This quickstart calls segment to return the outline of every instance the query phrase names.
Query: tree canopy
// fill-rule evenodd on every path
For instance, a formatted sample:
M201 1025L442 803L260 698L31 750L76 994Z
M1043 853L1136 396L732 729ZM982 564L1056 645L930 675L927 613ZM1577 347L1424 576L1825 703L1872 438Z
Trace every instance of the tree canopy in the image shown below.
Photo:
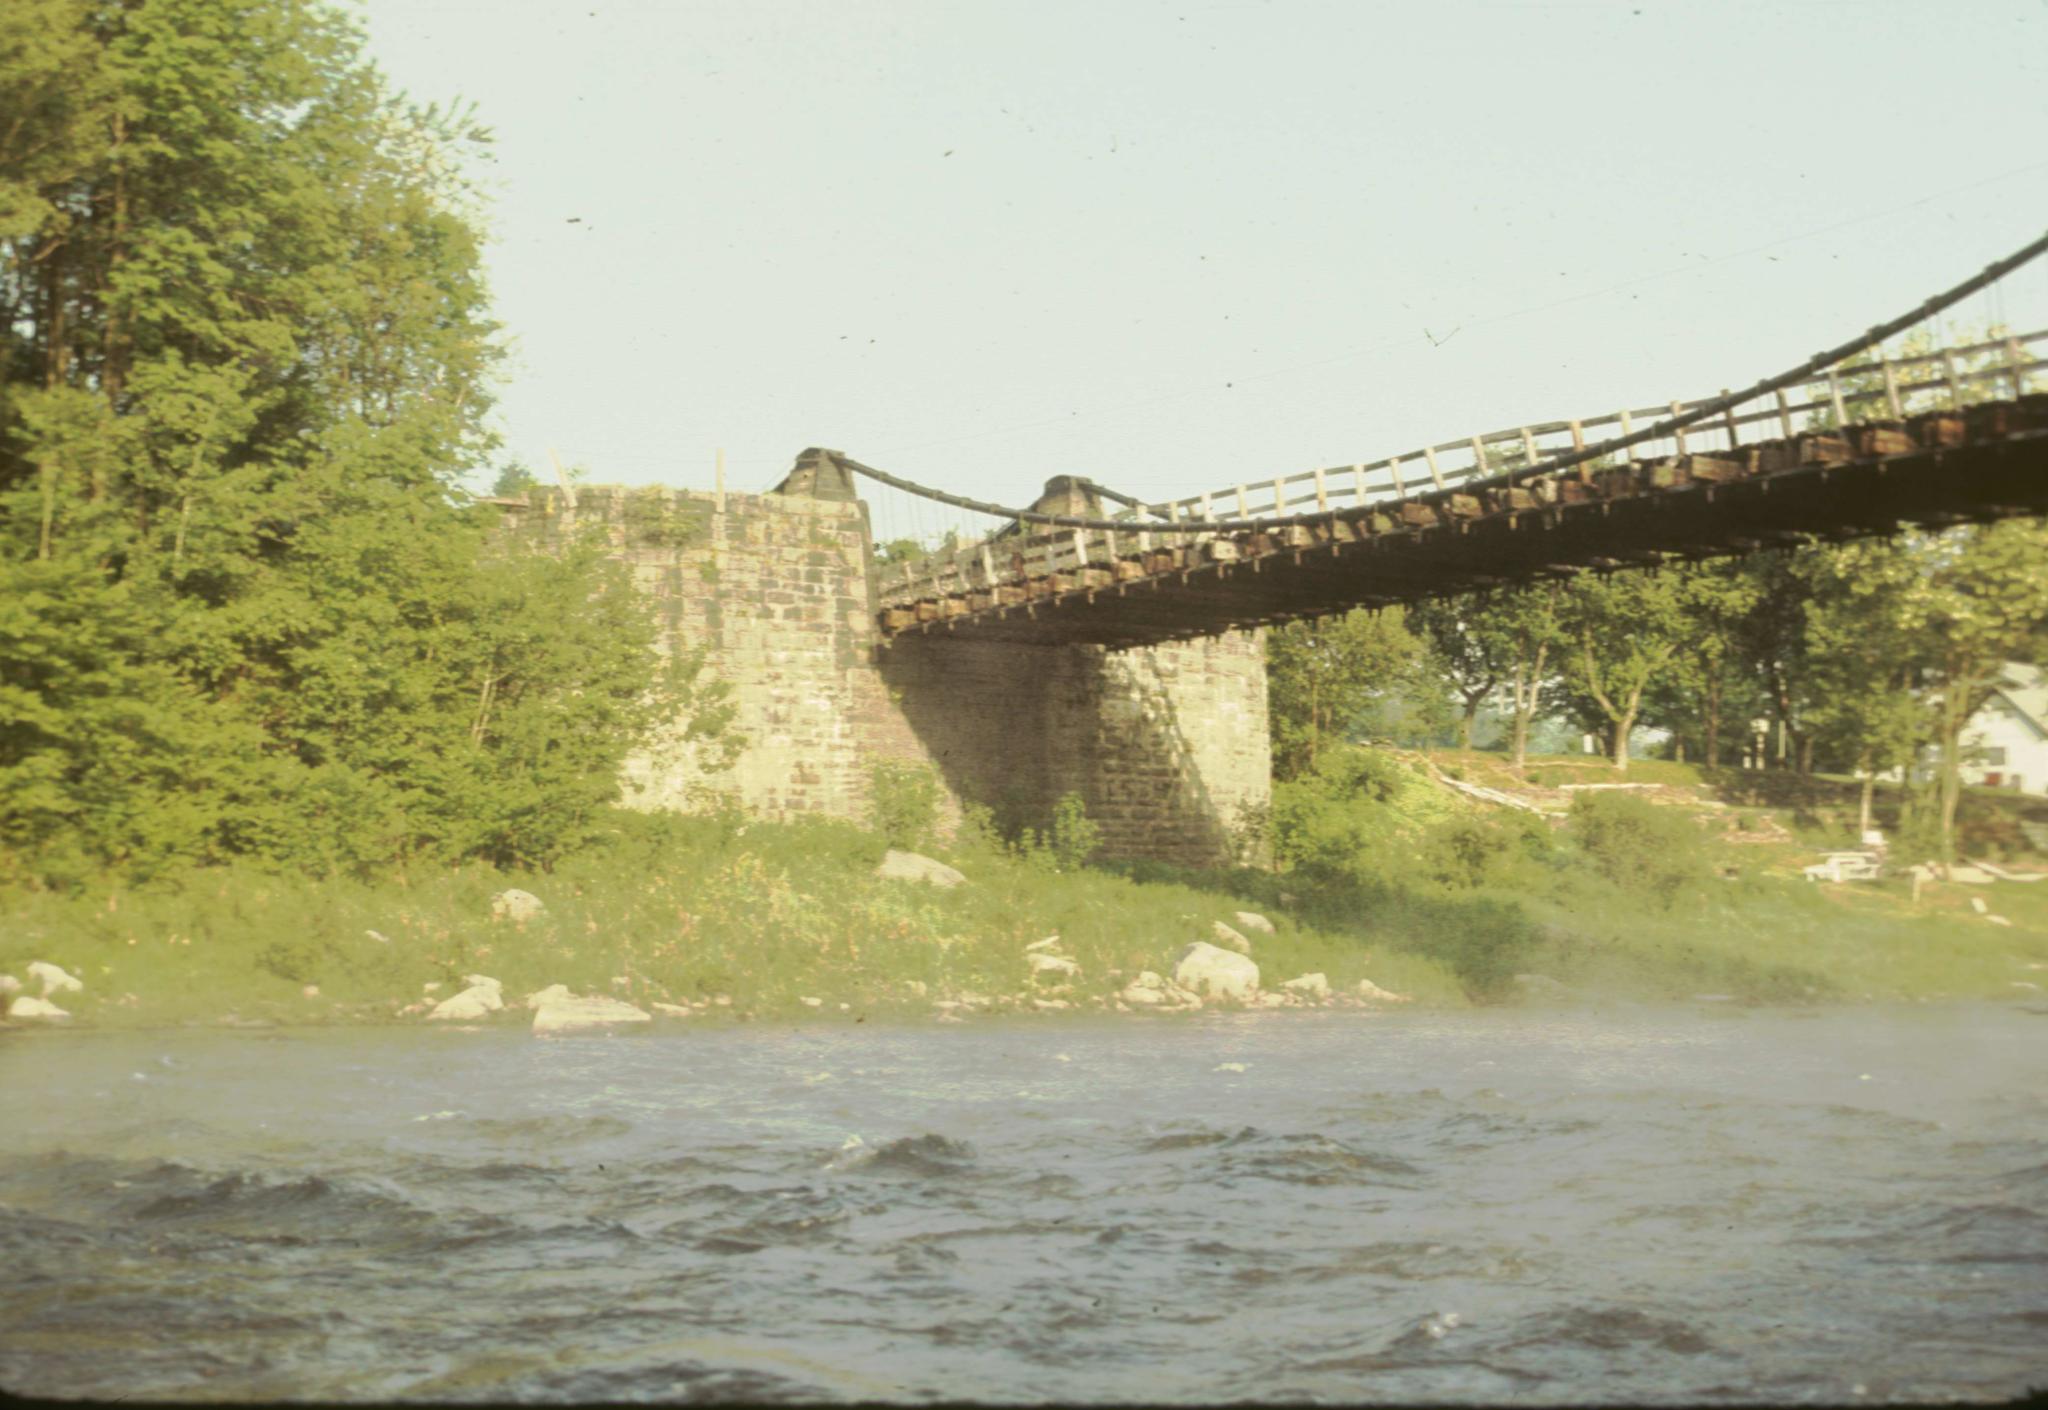
M408 103L364 59L358 34L334 6L283 0L16 0L0 10L0 845L16 868L53 878L244 855L327 869L463 856L545 863L594 827L634 738L677 703L659 687L650 623L617 570L588 548L546 555L513 542L458 486L494 450L483 420L500 351L483 277L481 205L465 173L487 154L489 135L468 114Z

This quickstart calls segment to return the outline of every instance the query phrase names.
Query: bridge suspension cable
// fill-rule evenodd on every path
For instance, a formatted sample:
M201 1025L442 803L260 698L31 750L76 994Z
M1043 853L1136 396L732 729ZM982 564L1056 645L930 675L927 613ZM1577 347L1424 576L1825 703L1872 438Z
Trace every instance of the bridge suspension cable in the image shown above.
M1460 490L1508 487L1598 459L1642 442L1666 438L1695 424L1727 415L1735 406L1813 379L1819 372L1867 350L1968 298L2048 251L2047 233L1973 276L1892 319L1740 392L1727 392L1640 428L1512 470L1459 482ZM911 495L977 513L1056 528L1120 531L1138 527L1159 535L1257 531L1326 522L1333 517L1327 508L1304 513L1218 519L1208 517L1133 519L1053 514L958 495L897 477L836 452L828 452L839 465L852 472ZM1088 487L1102 497L1156 514L1158 508L1088 482Z

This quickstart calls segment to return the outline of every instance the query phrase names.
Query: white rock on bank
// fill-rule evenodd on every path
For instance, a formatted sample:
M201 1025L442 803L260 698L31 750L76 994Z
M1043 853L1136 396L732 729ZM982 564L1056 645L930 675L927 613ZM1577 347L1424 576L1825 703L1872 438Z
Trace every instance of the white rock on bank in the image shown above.
M1272 935L1276 930L1270 920L1261 914L1247 911L1236 911L1234 918L1240 930L1261 934Z
M0 973L0 996L9 996L20 993L22 989L21 981L11 974Z
M46 999L33 996L17 997L7 1008L6 1015L10 1020L29 1019L60 1021L69 1019L72 1015Z
M1321 972L1310 972L1282 983L1280 989L1314 1000L1324 1000L1330 996L1331 989L1325 974Z
M923 882L945 888L957 886L966 880L964 874L936 860L918 854L890 849L873 873L879 879Z
M1251 952L1250 942L1243 934L1221 921L1212 922L1212 933L1217 944L1239 954L1248 956Z
M537 1009L548 1003L568 1000L574 997L566 985L558 983L527 995L523 1002L527 1009Z
M605 1027L616 1024L651 1022L651 1015L625 1002L604 996L578 996L571 994L564 997L551 997L535 1010L532 1031L536 1033L555 1033Z
M1061 942L1061 937L1057 933L1034 942L1024 947L1027 953L1053 950L1058 948Z
M465 976L465 982L468 986L459 993L437 1004L428 1015L431 1020L473 1021L504 1008L499 981L492 979L486 981L480 976Z
M532 893L513 888L495 894L491 900L491 912L494 920L508 920L521 924L542 914L545 909L544 903Z
M1198 940L1185 947L1176 961L1173 977L1175 983L1192 992L1213 999L1249 1000L1257 993L1260 983L1258 966L1248 957Z
M37 961L27 965L27 972L31 980L40 983L42 995L46 998L53 994L71 991L82 992L84 986L80 980L53 963Z
M1164 979L1157 972L1143 971L1121 991L1119 997L1124 1003L1140 1007L1155 1007L1170 1003Z
M1382 988L1368 979L1361 979L1357 986L1357 992L1361 997L1378 1002L1410 1002L1412 996L1395 993Z
M1077 962L1062 956L1046 953L1033 953L1026 956L1034 980L1050 975L1078 978L1081 972Z

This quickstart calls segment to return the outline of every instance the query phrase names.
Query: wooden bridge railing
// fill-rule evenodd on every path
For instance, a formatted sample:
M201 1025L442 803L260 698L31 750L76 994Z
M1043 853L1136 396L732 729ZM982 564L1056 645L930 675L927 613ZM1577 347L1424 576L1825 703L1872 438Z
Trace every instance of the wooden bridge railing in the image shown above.
M1635 429L1636 424L1685 412L1688 402L1520 426L1437 444L1377 460L1243 483L1149 507L1152 518L1127 510L1128 529L1067 529L991 538L899 565L883 573L878 592L884 609L980 597L993 607L1028 600L1032 581L1046 582L1055 593L1144 576L1154 555L1189 544L1207 544L1209 555L1227 558L1234 550L1227 536L1184 528L1209 521L1326 513L1336 517L1425 499L1441 501L1465 487ZM1726 415L1635 446L1629 453L1637 461L1737 451L1748 441L1791 439L1804 432L1886 421L2027 392L2032 375L2048 368L2048 329L1895 358L1865 355L1842 362L1799 388L1799 400L1782 391L1739 404ZM1542 478L1586 479L1598 467L1584 464Z

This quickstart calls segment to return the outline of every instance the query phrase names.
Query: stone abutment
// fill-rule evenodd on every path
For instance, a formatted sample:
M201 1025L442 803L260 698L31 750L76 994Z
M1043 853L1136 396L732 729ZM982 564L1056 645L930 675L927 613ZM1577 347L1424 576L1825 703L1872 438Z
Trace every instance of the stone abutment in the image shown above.
M866 821L876 765L890 762L927 767L944 783L944 814L955 822L966 805L986 806L1005 827L1045 826L1062 795L1077 793L1101 831L1104 856L1210 865L1234 860L1242 827L1270 800L1266 686L1261 641L1251 631L1117 652L1097 646L954 640L939 632L885 643L875 624L873 547L866 508L844 484L803 478L801 466L779 492L760 495L580 487L573 509L553 490L501 503L513 523L549 538L580 530L602 532L660 619L658 650L702 653L704 675L726 682L745 744L731 767L713 771L677 728L627 764L626 801L637 807L695 810L728 793L751 815L784 821L812 815Z

